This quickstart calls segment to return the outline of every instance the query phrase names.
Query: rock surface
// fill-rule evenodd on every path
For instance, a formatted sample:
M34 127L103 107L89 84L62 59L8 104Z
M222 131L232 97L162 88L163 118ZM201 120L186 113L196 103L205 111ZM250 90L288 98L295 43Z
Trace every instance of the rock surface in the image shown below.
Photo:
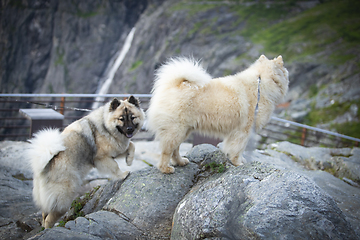
M147 165L143 168L137 166L125 181L111 181L93 190L82 199L86 199L81 216L67 222L64 227L56 227L42 231L40 227L40 215L31 203L31 180L15 180L11 172L2 172L0 191L5 192L9 189L6 184L19 190L6 195L8 199L7 209L1 208L2 223L0 230L0 237L10 239L28 238L35 239L269 239L273 238L294 239L359 239L360 207L360 189L344 182L325 171L308 169L298 161L294 161L295 157L299 159L305 158L306 153L317 159L331 152L343 153L350 152L355 153L359 149L329 149L305 148L286 142L269 145L265 151L246 152L245 157L248 163L238 167L232 166L224 154L216 147L206 144L196 146L192 149L187 145L182 146L183 155L185 149L190 151L185 155L192 161L186 167L176 167L175 173L170 175L163 174L154 167ZM16 142L1 142L0 147L2 156L0 164L5 167L11 159L17 159L21 164L21 149L26 147L28 143ZM157 148L157 143L148 142L144 143L138 142L137 146L135 165L141 161L141 153L148 153ZM356 163L355 154L347 158ZM27 170L23 168L15 171L22 172ZM143 145L147 150L141 150ZM11 216L6 214L12 211ZM17 200L18 204L12 205Z
M356 235L333 199L308 178L291 171L280 170L257 162L237 168L232 168L220 176L210 178L204 183L194 188L179 204L174 215L171 239L201 239L218 237L224 239L291 239L295 237L299 239L355 239Z

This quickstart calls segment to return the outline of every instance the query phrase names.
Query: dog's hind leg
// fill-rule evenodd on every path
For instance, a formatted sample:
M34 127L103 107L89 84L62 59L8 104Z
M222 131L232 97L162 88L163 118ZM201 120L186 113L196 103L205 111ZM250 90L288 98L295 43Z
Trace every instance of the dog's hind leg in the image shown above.
M42 226L45 227L45 220L48 214L49 213L42 212Z
M171 160L172 165L177 166L175 165L183 166L187 165L189 162L189 160L187 158L183 157L182 158L179 152L179 150L180 146L178 146L173 152Z
M230 160L233 165L237 166L241 165L246 162L242 155L248 142L250 135L250 130L236 130L236 131L232 133L224 139L224 150L228 155L229 153Z
M53 227L56 222L64 213L57 212L55 211L56 212L51 212L47 215L46 215L44 219L44 213L43 215L44 221L43 225L45 228L49 228Z

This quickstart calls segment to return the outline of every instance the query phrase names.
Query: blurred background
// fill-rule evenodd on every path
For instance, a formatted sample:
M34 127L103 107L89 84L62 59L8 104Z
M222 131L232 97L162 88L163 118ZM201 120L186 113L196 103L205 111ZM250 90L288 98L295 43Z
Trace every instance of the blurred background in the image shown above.
M282 55L290 76L290 88L283 104L279 105L275 113L278 117L360 138L359 116L360 96L360 1L347 0L341 1L322 0L296 1L194 0L43 0L1 0L0 51L0 85L1 93L55 93L149 94L151 90L155 71L167 58L177 56L192 56L197 59L201 59L204 66L212 76L217 77L236 73L246 68L262 54L270 58ZM17 109L12 113L8 110L0 112L2 116L12 115L12 119L2 120L1 126L26 124L25 120L14 123L19 107L30 107L26 103L10 102L5 98L1 98L0 109ZM90 108L94 102L90 100L65 104L68 106ZM10 133L15 129L0 128L0 134ZM69 115L80 117L82 113L70 112Z

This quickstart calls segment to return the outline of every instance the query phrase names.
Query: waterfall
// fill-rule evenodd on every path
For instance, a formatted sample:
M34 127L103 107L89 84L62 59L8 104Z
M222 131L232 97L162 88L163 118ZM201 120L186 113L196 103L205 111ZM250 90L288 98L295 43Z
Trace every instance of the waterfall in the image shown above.
M125 57L131 46L131 45L135 31L135 28L132 28L132 29L128 35L122 48L118 53L118 54L114 62L110 62L107 69L109 69L104 77L105 81L99 87L97 91L98 94L105 94L107 93L112 82L115 74L118 69L123 61ZM95 101L97 101L93 103L92 109L95 109L99 107L101 103L101 101L105 101L103 97L96 97Z

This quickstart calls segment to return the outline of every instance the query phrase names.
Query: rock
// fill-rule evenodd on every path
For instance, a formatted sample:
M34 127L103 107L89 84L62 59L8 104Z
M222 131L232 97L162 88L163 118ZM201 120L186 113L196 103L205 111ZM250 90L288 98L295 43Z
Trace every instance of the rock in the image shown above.
M26 142L18 141L2 141L0 144L0 155L1 163L0 161L1 166L7 169L11 175L15 176L19 179L32 179L32 173L30 164L27 162L23 153L29 148L30 144Z
M81 197L84 204L80 217L66 222L65 227L57 227L41 231L40 224L41 217L31 202L31 180L12 180L15 188L28 185L27 190L19 194L14 191L7 195L11 190L0 184L0 190L8 200L10 195L12 202L4 202L7 209L0 208L1 223L0 232L2 238L60 239L267 239L271 238L298 239L359 239L360 189L348 184L325 171L308 169L301 164L309 157L314 157L314 166L328 158L346 158L349 163L358 164L358 148L350 149L333 149L307 148L284 142L270 146L262 151L245 152L246 163L239 167L232 166L224 153L214 146L204 144L193 147L186 155L191 162L186 167L177 167L174 174L162 174L157 168L148 166L133 172L124 181L110 181ZM15 151L22 143L16 143L13 148L10 141L1 149L3 156L22 159L20 151ZM0 168L0 174L6 177L0 179L3 183L8 182L6 168ZM152 148L149 142L145 144L150 149L156 149L156 141ZM71 209L66 215L75 214Z
M53 228L44 230L44 231L28 239L35 240L53 240L64 239L83 240L100 240L104 238L96 237L95 236L82 232L72 231L68 229L60 227L55 227Z
M310 179L290 171L279 170L268 165L259 163L253 163L248 165L231 169L220 176L212 177L199 186L194 187L179 204L175 211L171 239L203 239L207 238L236 239L292 239L295 235L298 240L311 238L322 239L355 239L357 236L332 198L322 190Z
M305 117L309 112L308 110L304 110L306 111L295 112L291 114L291 118L296 122L303 122L303 121Z
M327 172L318 170L318 168L309 171L309 166L319 166L316 164L309 165L307 159L312 159L312 163L316 162L323 163L320 165L326 165L325 163L335 158L347 159L336 166L339 162L330 162L331 170L334 165L336 169L340 170L340 174L347 173L346 175L356 176L354 172L359 169L359 149L355 148L351 149L347 148L333 149L313 147L311 148L304 147L286 142L282 142L269 145L267 149L261 155L258 151L251 155L252 160L259 161L266 163L270 163L276 166L291 170L295 170L301 174L308 176L319 186L335 199L339 206L356 232L360 237L360 226L359 222L360 210L360 189L344 182L333 175L340 175L334 171ZM350 171L344 171L344 169L348 169ZM352 167L346 167L352 164ZM332 153L335 157L331 157ZM267 155L265 158L263 154ZM294 159L297 159L295 163Z
M299 145L294 144L287 142L282 142L270 145L270 147L275 149L278 151L283 152L289 155L294 161L298 162L302 165L311 170L324 170L329 172L336 176L341 178L346 177L360 183L360 156L359 158L360 148L354 148L353 149L347 148L342 148L336 149L316 147L306 148Z
M37 220L40 215L35 213L39 210L33 205L32 194L32 175L28 165L23 156L23 151L28 147L28 143L20 142L14 142L6 141L0 143L0 197L1 195L0 204L0 239L8 239L9 235L15 238L21 238L34 227L39 224Z
M142 230L138 228L127 219L122 216L119 216L119 214L107 211L99 211L93 213L86 216L86 218L82 217L77 218L75 221L68 222L65 227L75 232L86 233L92 236L98 237L101 239L139 239L145 237L145 235Z
M206 155L207 155L212 152L214 152L220 150L216 147L210 144L202 144L200 145L194 146L186 155L192 162L199 163L203 161Z
M149 168L132 173L124 182L118 192L108 202L103 209L123 215L133 224L144 231L151 236L156 237L169 237L173 213L178 203L191 188L194 183L195 176L198 170L197 164L190 163L186 166L177 168L174 174L167 175L162 173L157 168Z

